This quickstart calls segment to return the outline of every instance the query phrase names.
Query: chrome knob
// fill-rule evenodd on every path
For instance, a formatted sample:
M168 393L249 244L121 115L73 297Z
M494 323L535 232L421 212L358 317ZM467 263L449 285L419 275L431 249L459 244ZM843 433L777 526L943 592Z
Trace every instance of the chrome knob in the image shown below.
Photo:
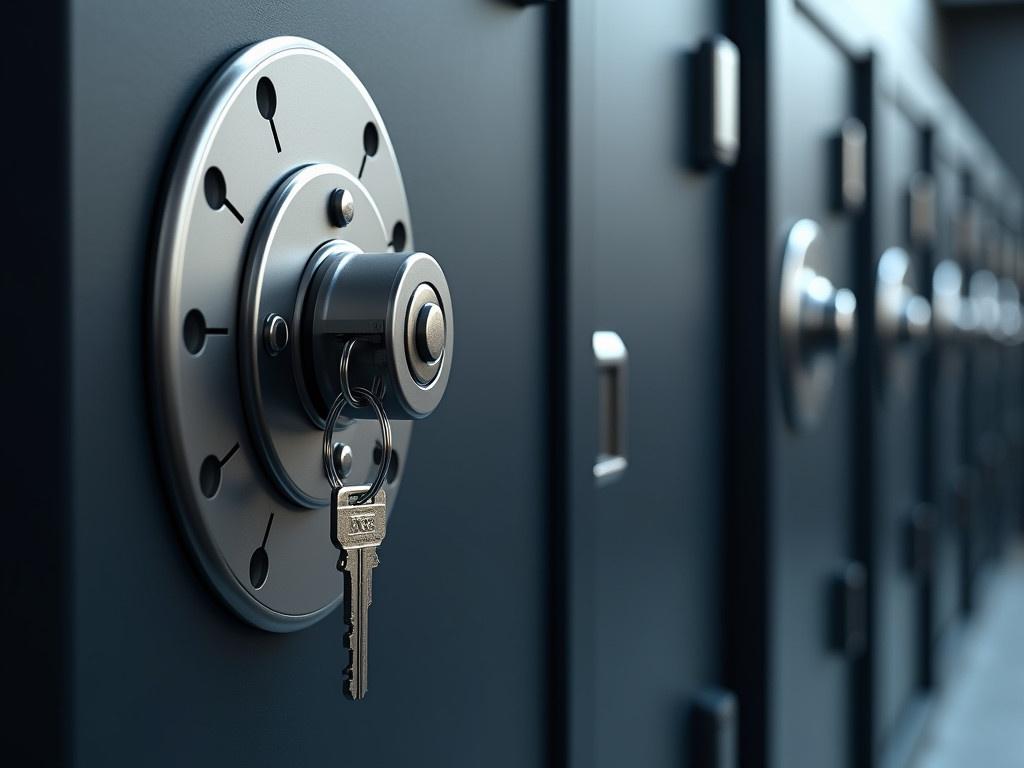
M960 344L971 339L973 334L973 327L971 315L963 295L964 285L963 272L959 264L949 258L936 265L932 275L932 326L935 339L944 346Z
M790 228L784 247L779 302L779 324L787 411L791 424L797 428L807 428L817 421L831 390L837 364L848 356L855 344L857 327L855 295L849 289L836 287L831 280L818 272L824 267L824 247L820 227L813 221L804 218Z
M991 342L998 341L1000 337L1001 311L998 278L988 268L974 271L970 278L967 299L970 312L974 339Z
M801 308L798 323L805 355L809 358L823 355L843 358L851 352L856 338L856 297L850 289L836 288L829 279L816 273L810 267L804 267L801 274Z
M899 349L927 339L931 334L932 310L930 302L915 292L911 285L912 272L909 254L902 247L891 247L882 254L878 264L876 278L875 323L880 342L891 350Z

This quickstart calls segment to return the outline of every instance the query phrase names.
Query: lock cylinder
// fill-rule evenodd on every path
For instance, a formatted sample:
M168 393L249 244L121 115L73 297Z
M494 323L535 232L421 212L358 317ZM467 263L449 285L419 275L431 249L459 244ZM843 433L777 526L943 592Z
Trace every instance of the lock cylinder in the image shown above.
M310 261L314 271L302 300L303 374L307 394L319 413L324 414L340 391L339 362L344 342L355 337L361 342L354 346L349 371L351 385L369 387L379 378L384 386L384 409L392 419L421 419L431 414L444 395L450 370L454 332L451 299L444 273L436 261L427 253L361 253L343 241L327 242Z

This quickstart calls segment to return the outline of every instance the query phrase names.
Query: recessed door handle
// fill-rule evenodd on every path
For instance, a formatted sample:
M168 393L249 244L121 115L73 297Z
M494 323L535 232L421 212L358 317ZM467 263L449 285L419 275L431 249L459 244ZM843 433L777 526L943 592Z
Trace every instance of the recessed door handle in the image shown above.
M593 349L598 376L598 454L593 469L595 480L598 485L604 485L620 477L628 467L627 440L627 408L628 354L625 344L617 333L610 331L598 331L593 334Z

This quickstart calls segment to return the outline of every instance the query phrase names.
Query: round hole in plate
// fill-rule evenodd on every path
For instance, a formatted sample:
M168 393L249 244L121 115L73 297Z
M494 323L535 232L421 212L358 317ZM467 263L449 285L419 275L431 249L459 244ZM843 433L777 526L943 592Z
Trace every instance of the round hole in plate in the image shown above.
M200 488L203 494L207 498L213 498L218 492L221 481L221 464L220 459L216 456L210 455L205 458L200 468L199 478Z
M207 171L204 178L204 191L207 202L211 209L218 210L223 207L226 200L226 181L224 176L220 169L215 166L211 166Z
M266 582L269 571L269 558L266 549L261 546L254 551L250 560L250 581L254 589L260 589Z
M266 77L262 77L258 82L256 92L256 100L259 111L263 118L270 121L275 116L277 103L276 96L276 91L271 80Z
M378 130L373 122L368 122L364 128L363 141L365 153L369 156L374 156L378 150L379 146L379 135Z
M400 252L404 250L407 238L406 229L403 223L400 221L395 223L392 232L392 246L395 252Z
M202 350L205 344L206 332L206 328L205 319L202 313L197 309L192 309L186 315L183 330L183 337L186 348L192 355L198 355Z

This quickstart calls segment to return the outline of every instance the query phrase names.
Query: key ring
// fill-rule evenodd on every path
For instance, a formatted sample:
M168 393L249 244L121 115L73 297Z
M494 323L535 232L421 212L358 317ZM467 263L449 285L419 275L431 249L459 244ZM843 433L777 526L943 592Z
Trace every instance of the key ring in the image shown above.
M382 446L381 462L376 476L366 492L352 501L356 505L364 504L373 499L386 480L392 457L392 434L390 422L384 410L382 401L383 387L380 377L375 379L372 390L364 387L351 387L348 378L348 365L352 348L358 339L349 339L344 346L339 366L340 372L341 391L332 404L327 416L324 429L323 456L324 469L333 490L343 487L343 483L334 465L333 456L333 435L337 420L346 405L356 408L370 407L374 412L381 428Z
M356 396L356 390L365 389L358 387L354 389L350 385L348 372L352 350L359 338L352 338L345 342L339 362L339 374L341 394L355 408L365 407L369 404ZM383 380L377 375L372 384L373 394L379 400L383 399L384 391Z

